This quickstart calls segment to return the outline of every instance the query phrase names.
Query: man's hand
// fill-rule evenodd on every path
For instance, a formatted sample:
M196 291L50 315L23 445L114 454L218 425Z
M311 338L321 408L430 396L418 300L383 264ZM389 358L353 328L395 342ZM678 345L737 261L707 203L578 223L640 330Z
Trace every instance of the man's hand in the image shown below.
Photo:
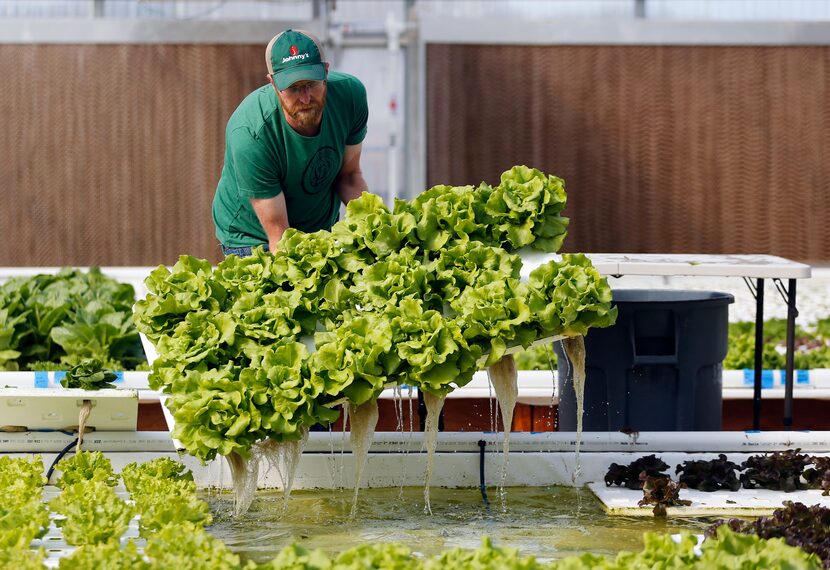
M275 252L279 241L285 231L289 226L286 203L284 194L281 193L275 197L265 199L251 198L251 202L254 210L267 235L269 244L269 248L271 252Z
M339 196L344 204L348 204L348 202L361 196L362 192L368 191L368 186L362 174L360 167L360 160L362 144L346 146L341 169L337 176L336 188Z

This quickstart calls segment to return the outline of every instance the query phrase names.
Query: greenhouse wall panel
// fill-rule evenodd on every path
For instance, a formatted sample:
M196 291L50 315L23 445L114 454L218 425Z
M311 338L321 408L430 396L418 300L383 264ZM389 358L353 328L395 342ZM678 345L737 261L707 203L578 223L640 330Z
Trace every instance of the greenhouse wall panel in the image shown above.
M0 266L97 265L153 265L173 262L183 251L216 261L221 257L211 218L211 201L223 165L225 123L232 112L248 93L265 82L262 46L166 45L6 45L0 45L0 74L16 79L0 84L0 107L5 118L0 133L0 145L7 154L0 163L0 177L4 182L3 194L16 207L0 209L0 223L14 243L0 254Z
M501 173L515 164L526 164L565 178L569 201L565 214L578 215L579 223L571 227L566 250L602 252L743 253L763 252L795 259L830 260L830 203L825 198L830 182L830 164L824 151L830 143L830 46L804 46L470 45L434 43L427 46L426 97L427 185L497 183Z

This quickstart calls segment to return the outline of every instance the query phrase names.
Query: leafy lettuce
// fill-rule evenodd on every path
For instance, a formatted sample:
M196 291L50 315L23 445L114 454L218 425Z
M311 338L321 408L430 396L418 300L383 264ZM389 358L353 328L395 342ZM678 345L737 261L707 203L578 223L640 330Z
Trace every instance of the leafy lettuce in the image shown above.
M100 481L89 480L76 483L64 488L61 494L50 502L50 509L65 517L56 521L67 543L76 546L109 542L117 542L126 530L134 514L133 507L117 496L113 488Z
M65 369L78 363L84 358L94 358L102 361L109 369L133 369L146 361L131 313L135 295L133 287L104 276L98 268L92 268L87 272L66 268L55 274L41 274L30 277L13 278L0 285L0 369L13 370L26 370Z
M534 317L534 323L541 336L562 335L585 335L591 327L608 327L616 321L617 308L611 306L612 294L605 277L601 276L584 254L562 254L560 261L551 261L530 273L528 285L528 305Z
M250 257L229 256L213 270L206 261L183 255L171 270L159 266L145 281L150 294L136 305L135 318L139 328L155 344L159 354L150 377L151 386L170 394L167 404L177 422L174 434L191 454L204 460L233 453L246 457L251 446L261 440L296 441L311 425L333 421L339 413L331 408L344 400L356 406L377 398L386 385L409 384L441 397L469 382L485 352L487 366L499 360L511 346L527 346L540 337L583 334L592 326L608 326L614 322L610 290L585 256L568 255L534 271L528 284L520 282L521 257L509 252L528 245L557 250L566 233L567 219L560 215L567 201L562 180L522 166L503 173L499 186L435 186L409 202L398 200L391 212L378 196L367 193L347 204L345 217L330 230L307 234L289 228L272 254L256 247Z

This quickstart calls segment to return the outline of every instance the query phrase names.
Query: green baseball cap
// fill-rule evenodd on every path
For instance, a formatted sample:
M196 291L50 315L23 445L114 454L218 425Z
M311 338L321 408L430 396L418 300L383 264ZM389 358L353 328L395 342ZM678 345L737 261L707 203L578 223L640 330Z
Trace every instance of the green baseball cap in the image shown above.
M306 31L287 29L271 39L266 49L266 60L269 73L272 77L277 88L281 91L287 88L297 81L306 80L313 80L317 81L325 79L326 73L322 47L316 37Z

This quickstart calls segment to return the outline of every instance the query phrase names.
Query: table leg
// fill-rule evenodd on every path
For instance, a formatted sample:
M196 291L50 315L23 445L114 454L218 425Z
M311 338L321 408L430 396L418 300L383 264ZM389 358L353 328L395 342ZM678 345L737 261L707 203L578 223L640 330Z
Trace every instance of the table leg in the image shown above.
M764 339L763 335L764 323L764 278L757 279L756 292L755 350L754 365L754 382L753 405L753 430L757 431L760 430L760 422L762 394L763 349Z
M796 306L796 279L789 279L788 294L786 298L787 302L787 339L786 354L785 387L784 412L783 423L786 429L791 429L793 421L793 398L794 376L795 321L798 312Z

